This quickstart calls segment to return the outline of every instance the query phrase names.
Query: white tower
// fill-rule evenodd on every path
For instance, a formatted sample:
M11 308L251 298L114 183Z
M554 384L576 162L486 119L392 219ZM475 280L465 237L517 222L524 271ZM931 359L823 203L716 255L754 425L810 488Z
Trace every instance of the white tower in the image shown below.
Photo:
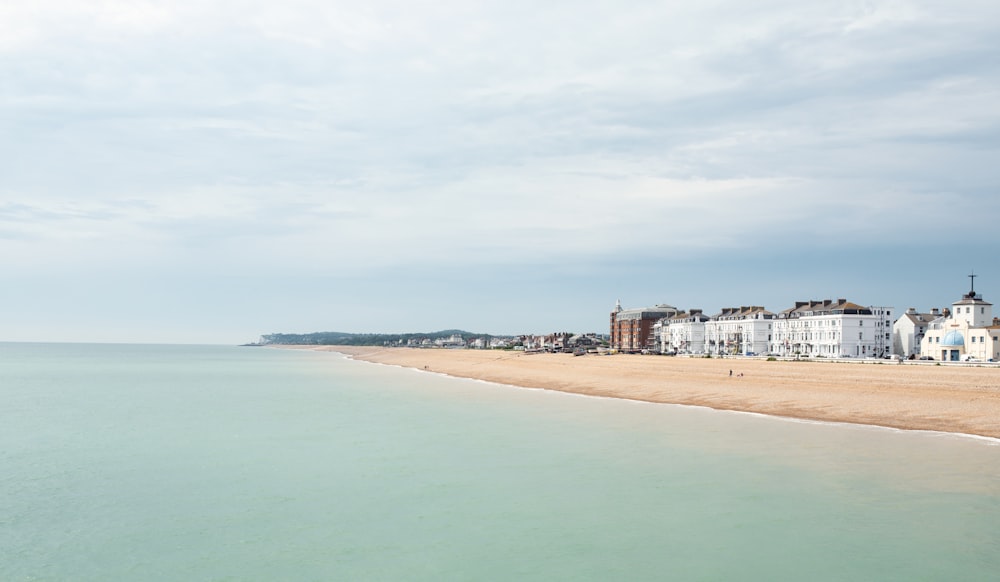
M992 308L992 304L983 300L981 295L977 295L974 290L974 279L978 275L970 274L969 276L972 283L970 292L957 301L952 304L952 318L958 321L965 321L970 328L981 328L991 326L993 321Z

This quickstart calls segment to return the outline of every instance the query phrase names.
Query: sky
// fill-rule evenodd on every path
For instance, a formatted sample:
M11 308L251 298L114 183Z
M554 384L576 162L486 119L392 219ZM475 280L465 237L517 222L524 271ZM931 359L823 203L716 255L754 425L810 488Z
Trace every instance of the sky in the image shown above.
M456 328L481 333L607 332L609 313L619 298L627 309L661 303L713 313L730 306L761 305L776 313L801 300L832 298L925 311L949 305L970 289L969 273L986 301L1000 302L1000 4L994 0L839 1L408 1L0 0L0 341L241 343L271 332L417 332Z

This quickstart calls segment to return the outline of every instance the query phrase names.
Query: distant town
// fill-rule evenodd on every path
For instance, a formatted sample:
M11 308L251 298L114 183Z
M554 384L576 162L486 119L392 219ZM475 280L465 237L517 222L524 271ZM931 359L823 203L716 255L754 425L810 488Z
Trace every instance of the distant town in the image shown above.
M713 357L743 357L919 360L957 362L1000 362L1000 318L993 317L992 306L974 288L975 275L970 275L971 289L948 307L931 308L923 313L912 307L897 315L889 306L864 306L844 298L800 301L782 311L772 312L761 306L726 307L710 317L700 309L683 310L667 304L625 309L619 301L610 313L608 334L559 332L540 335L499 336L451 330L422 334L354 334L322 331L310 334L267 334L253 345L295 344L300 345L365 345L393 347L520 350L528 353L565 352L577 355L628 353Z

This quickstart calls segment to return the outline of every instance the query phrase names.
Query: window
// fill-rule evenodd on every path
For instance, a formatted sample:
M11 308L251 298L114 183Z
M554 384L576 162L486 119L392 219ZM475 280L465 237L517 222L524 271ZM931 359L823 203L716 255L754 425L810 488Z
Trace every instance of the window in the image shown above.
M971 337L971 342L974 343L976 342L976 337L974 336Z

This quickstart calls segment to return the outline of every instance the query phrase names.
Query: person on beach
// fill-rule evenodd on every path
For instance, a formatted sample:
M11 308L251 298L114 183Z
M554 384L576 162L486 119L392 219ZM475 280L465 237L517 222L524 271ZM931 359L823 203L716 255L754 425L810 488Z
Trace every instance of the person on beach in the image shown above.
M733 372L731 369L729 372L729 376L732 377L733 373Z

